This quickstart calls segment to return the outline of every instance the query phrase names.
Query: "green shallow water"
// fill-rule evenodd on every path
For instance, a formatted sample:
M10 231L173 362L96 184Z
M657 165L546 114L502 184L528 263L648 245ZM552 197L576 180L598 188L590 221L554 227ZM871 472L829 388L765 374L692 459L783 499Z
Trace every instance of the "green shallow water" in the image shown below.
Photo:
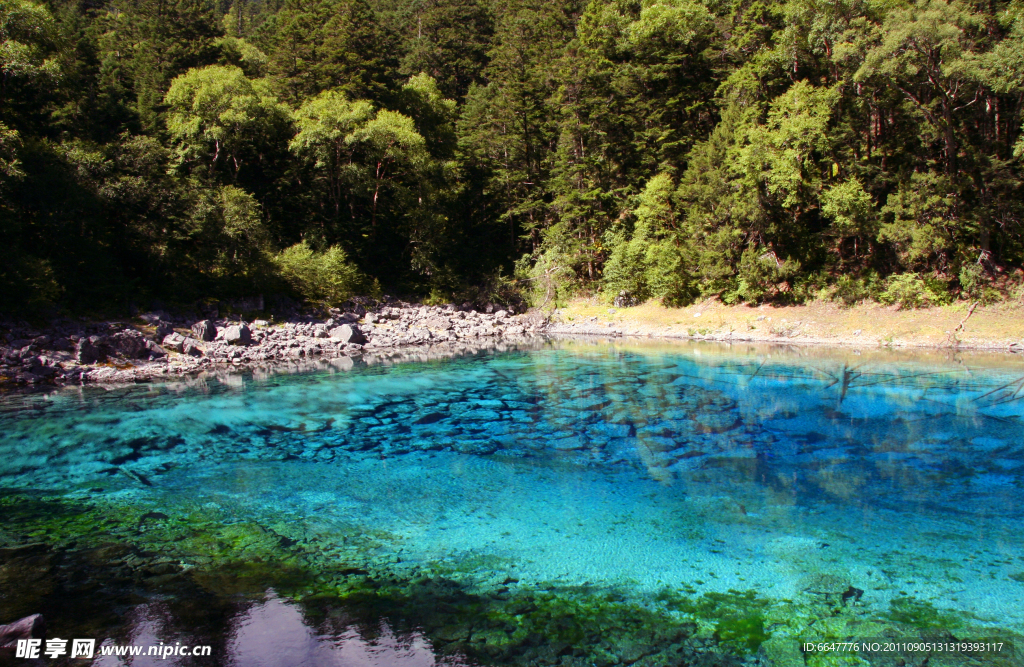
M170 383L10 396L0 399L0 509L0 620L42 611L58 634L154 644L201 637L215 649L204 665L530 664L755 665L923 664L923 655L803 654L799 643L810 640L996 638L1008 643L1002 654L931 657L931 664L1023 664L1015 650L1024 627L1024 364L1018 356L832 352L814 349L557 341L443 360L283 373L211 376Z

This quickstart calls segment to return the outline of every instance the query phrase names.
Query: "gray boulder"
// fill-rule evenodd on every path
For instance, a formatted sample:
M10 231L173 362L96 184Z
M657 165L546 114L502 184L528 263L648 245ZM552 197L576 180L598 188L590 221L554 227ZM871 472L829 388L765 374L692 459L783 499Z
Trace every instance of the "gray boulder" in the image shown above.
M191 356L202 356L203 352L199 345L199 341L189 337L185 337L177 333L172 333L164 338L162 348Z
M171 333L162 338L162 344L164 348L172 350L181 354L186 338L178 333Z
M149 359L159 359L167 356L167 351L155 342L147 339L146 343Z
M251 331L248 326L244 324L228 326L224 332L224 339L228 344L235 345L246 346L252 343Z
M136 331L122 331L115 334L110 337L110 344L122 357L133 359L148 356L147 341L143 335Z
M79 340L76 346L76 359L79 364L92 364L106 359L107 355L106 347L103 343L103 339L98 336L92 336L87 338L83 338Z
M330 335L331 339L339 342L361 344L366 343L366 338L356 325L346 324L335 328L330 331Z
M152 340L157 342L162 341L165 337L173 332L173 327L170 323L162 321L156 322L156 330Z
M201 341L209 342L214 340L217 334L217 330L216 326L212 320L206 319L193 324L191 328L197 339Z
M54 339L51 345L51 348L56 351L69 351L75 348L73 344L68 338L59 337Z

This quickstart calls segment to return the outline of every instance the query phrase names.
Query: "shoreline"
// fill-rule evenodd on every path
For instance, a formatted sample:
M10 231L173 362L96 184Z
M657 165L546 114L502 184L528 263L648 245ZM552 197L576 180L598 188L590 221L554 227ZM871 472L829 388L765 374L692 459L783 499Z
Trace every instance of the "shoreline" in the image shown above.
M499 343L523 342L541 333L544 321L534 313L515 314L501 309L489 314L470 310L390 301L369 310L357 303L346 312L336 309L327 319L295 318L279 323L256 319L251 322L225 318L211 318L195 321L162 313L145 313L134 324L122 321L82 323L59 320L44 330L16 324L0 332L0 389L97 384L126 384L191 376L207 372L238 371L282 364L328 362L340 368L350 367L356 358L373 363L405 356L431 358L476 352Z
M355 358L371 364L409 358L432 359L478 352L503 344L519 344L545 337L582 336L615 339L741 343L851 349L889 349L969 351L1024 354L1024 307L1003 304L989 307L949 307L903 311L873 304L842 308L830 303L795 306L729 306L711 299L685 308L668 308L654 303L628 308L617 308L579 299L545 317L537 311L517 314L502 310L490 313L393 301L369 309L356 305L347 312L337 310L327 319L293 318L280 324L258 319L250 323L226 318L192 321L159 313L144 313L135 323L59 321L41 331L13 324L0 334L0 388L134 383L197 375L207 372L254 370L280 364L314 367L324 362L341 368L350 367Z
M876 304L841 307L831 303L814 303L796 306L732 306L710 299L684 308L670 308L653 303L627 308L610 307L592 300L577 300L553 312L544 333L562 335L593 335L649 339L715 341L863 348L973 350L1015 354L1024 353L1024 307L1006 304L972 307L966 304L927 309L901 310Z

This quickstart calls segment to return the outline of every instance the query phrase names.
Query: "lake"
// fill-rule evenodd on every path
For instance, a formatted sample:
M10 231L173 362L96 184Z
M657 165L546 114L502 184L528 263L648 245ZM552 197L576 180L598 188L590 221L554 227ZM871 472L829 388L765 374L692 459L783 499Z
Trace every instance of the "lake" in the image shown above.
M210 657L98 657L95 665L735 665L918 665L932 652L932 665L1020 665L1024 656L1024 359L1013 355L586 340L549 340L440 360L330 365L300 373L256 371L119 387L81 387L0 397L0 624L41 611L53 637L95 637L98 646L210 645ZM831 645L839 642L891 643L872 652ZM934 647L964 640L982 642L979 652Z

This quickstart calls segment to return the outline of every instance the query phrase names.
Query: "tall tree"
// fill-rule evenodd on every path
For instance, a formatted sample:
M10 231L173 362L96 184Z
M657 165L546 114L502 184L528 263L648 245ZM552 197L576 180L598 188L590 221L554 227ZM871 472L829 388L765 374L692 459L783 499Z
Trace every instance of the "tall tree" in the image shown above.
M279 13L262 30L261 42L269 56L269 72L286 100L297 106L305 99L325 90L338 88L351 98L365 98L378 101L388 99L389 87L395 83L395 46L378 22L366 0L288 0Z
M222 165L227 165L233 180L237 178L246 157L280 133L288 118L288 110L271 94L270 85L266 80L250 81L238 67L209 66L204 68L191 70L173 80L165 99L169 109L167 128L176 146L176 154L183 167L202 162L210 174L215 174Z
M493 33L493 19L486 7L476 0L426 0L416 5L405 26L408 52L402 62L403 71L413 75L423 72L433 77L444 95L454 99L463 99L471 84L482 82Z
M372 118L375 111L372 104L364 100L350 101L341 91L324 91L301 106L295 114L297 133L288 146L300 159L312 164L314 171L323 182L328 194L328 201L333 210L331 216L336 224L340 218L343 203L347 203L351 219L355 219L355 206L349 188L356 175L358 168L354 163L354 132Z

